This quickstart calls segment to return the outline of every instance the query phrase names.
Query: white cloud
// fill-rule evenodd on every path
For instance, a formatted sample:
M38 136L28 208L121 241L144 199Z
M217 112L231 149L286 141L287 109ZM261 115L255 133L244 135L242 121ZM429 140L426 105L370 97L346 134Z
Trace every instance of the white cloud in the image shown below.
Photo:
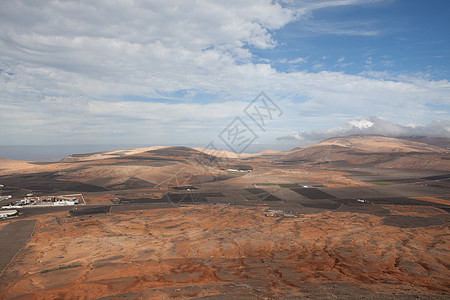
M302 57L298 57L290 60L284 58L280 60L280 63L284 63L295 64L303 63L307 61L309 59L307 58Z
M365 61L366 64L369 65L373 64L373 58L372 57L368 57Z
M348 36L377 36L381 33L377 30L370 29L372 26L372 24L363 24L363 22L341 22L327 23L320 21L307 20L303 22L304 28L309 31L321 34L328 34Z
M319 63L315 64L314 64L312 68L314 69L312 70L316 70L315 71L323 69L325 66L325 64Z
M149 3L138 1L131 5L125 1L121 2L94 4L90 1L73 3L56 1L33 5L20 1L4 4L0 14L0 25L3 29L0 35L0 50L2 63L16 65L26 73L35 72L37 65L42 72L53 73L54 85L62 85L60 93L67 93L67 84L72 85L82 93L96 96L130 94L157 96L157 90L166 91L194 88L215 92L225 88L218 83L207 82L204 78L219 75L222 69L234 73L243 67L260 68L251 64L253 56L245 46L251 46L264 49L274 47L276 43L270 31L278 29L294 19L294 12L268 0L250 2L233 1L223 2L195 1L162 1ZM34 84L34 77L29 82L31 88L38 89L43 86Z
M375 124L372 121L368 120L352 120L347 123L353 128L354 128L362 130L370 128Z
M314 0L294 1L291 0L287 1L283 1L285 5L297 12L297 16L301 23L303 30L310 33L319 34L326 34L348 36L377 36L383 33L378 29L374 29L380 20L361 19L345 21L336 21L325 19L316 19L313 12L317 10L334 8L344 6L365 6L376 5L382 2L386 2L386 0Z
M166 132L184 132L172 138L175 142L195 139L207 141L236 116L262 90L280 104L286 113L285 118L274 126L274 130L282 132L299 127L292 127L300 118L307 129L315 121L326 125L341 119L340 115L362 116L375 111L384 119L398 119L403 122L428 122L434 119L448 118L449 93L450 85L448 81L434 81L418 76L372 76L368 74L351 75L337 72L322 71L325 65L317 64L316 73L300 71L280 72L270 66L270 61L260 60L251 49L258 48L266 51L278 45L275 32L289 23L309 16L312 10L339 5L354 5L367 3L367 1L307 1L300 5L296 2L289 4L269 0L245 1L123 1L114 2L6 1L0 5L0 138L4 144L49 143L77 140L86 143L116 137L137 143L161 143L170 138ZM298 57L285 62L295 64L306 62L308 58ZM131 101L126 95L146 98L153 101ZM186 91L184 96L172 96L181 91Z

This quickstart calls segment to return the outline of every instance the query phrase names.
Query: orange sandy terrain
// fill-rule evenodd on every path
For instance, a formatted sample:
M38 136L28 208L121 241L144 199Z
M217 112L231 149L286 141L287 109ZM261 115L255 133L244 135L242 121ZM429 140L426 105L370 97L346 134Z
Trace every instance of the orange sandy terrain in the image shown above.
M297 218L272 218L263 216L261 207L248 208L225 206L193 206L168 209L161 209L78 217L71 217L66 213L58 213L53 216L40 216L33 237L11 266L5 272L0 281L0 299L55 299L94 298L116 295L134 299L165 298L187 298L217 295L221 299L257 299L280 298L284 296L308 296L320 298L347 297L351 299L372 295L424 294L444 298L449 296L450 274L450 229L448 224L416 228L402 228L384 225L382 218L367 214L336 212L301 215ZM428 208L419 212L422 217L444 214L439 209ZM398 212L402 215L402 208L398 207ZM410 214L413 207L407 207Z
M449 212L450 156L446 149L419 143L375 136L350 136L325 141L314 146L294 149L288 152L267 151L251 156L232 155L223 151L214 152L218 157L206 155L207 150L182 147L154 147L72 155L58 163L40 163L0 160L0 180L5 189L2 193L18 199L31 192L37 195L82 193L86 201L85 211L95 211L95 205L103 205L95 215L83 215L83 207L77 207L77 218L56 208L25 208L19 212L19 219L1 221L0 228L7 245L13 245L18 232L11 229L23 219L38 220L32 238L9 265L7 260L0 278L0 299L89 299L94 298L161 299L186 298L219 299L297 299L305 297L318 299L407 299L424 296L428 299L448 299L450 292L450 217ZM11 258L19 250L10 250Z
M303 179L322 184L331 187L365 186L370 186L371 184L350 178L347 173L338 171L331 171L320 167L312 168L304 168L290 169L277 169L273 168L267 170L267 172L263 174L266 180L276 178L288 178L292 181L293 180ZM246 179L251 177L249 175ZM260 182L265 182L263 181L257 181Z

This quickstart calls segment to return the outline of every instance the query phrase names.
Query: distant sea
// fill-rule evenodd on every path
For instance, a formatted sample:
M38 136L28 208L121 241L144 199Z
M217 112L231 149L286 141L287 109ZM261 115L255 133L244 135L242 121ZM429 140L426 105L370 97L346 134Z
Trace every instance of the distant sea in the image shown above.
M58 161L71 154L80 154L105 151L109 151L142 147L149 147L149 145L135 145L130 145L44 145L34 146L29 145L15 146L0 146L0 158L19 160L37 161L44 162L51 162Z
M0 159L7 159L22 160L42 162L53 162L58 161L72 154L83 154L97 152L110 151L135 148L157 146L165 146L163 145L133 144L119 144L117 145L37 145L24 145L20 146L14 145L0 146ZM299 145L262 144L253 144L246 148L244 152L249 153L256 153L267 149L274 150L280 150L287 151ZM205 148L207 145L191 144L178 145L169 145L172 146L200 147ZM223 149L228 151L232 151L231 149L221 144L214 144L219 149Z

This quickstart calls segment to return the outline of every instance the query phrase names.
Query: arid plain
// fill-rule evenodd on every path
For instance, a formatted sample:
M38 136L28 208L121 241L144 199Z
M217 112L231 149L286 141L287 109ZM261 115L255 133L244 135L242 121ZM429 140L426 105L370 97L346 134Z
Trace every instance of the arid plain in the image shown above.
M0 283L0 297L6 299L71 299L75 298L188 299L294 299L298 298L343 299L447 299L450 294L450 213L450 154L446 146L378 136L350 136L327 140L315 145L286 152L268 151L257 154L238 155L221 151L180 147L154 147L88 154L72 155L57 163L38 163L4 160L0 161L0 183L6 187L1 194L10 194L16 199L31 193L38 195L82 193L87 204L74 207L22 208L18 219L0 221L0 233L6 244L14 241L14 230L28 231L29 235L8 261L3 262Z

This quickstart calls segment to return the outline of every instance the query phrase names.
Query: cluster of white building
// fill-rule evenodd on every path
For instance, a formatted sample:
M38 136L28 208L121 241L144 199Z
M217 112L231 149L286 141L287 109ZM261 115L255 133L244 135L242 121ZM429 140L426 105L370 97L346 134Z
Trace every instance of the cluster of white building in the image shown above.
M28 194L26 198L16 201L15 201L6 206L2 206L2 209L14 209L27 207L40 206L56 206L73 205L80 204L80 200L84 203L84 199L82 194L67 195L49 196L33 196L32 194Z
M0 196L0 201L7 200L12 198L12 195L8 195L4 196Z
M2 219L6 219L13 218L17 217L18 213L17 210L0 210L0 220Z

